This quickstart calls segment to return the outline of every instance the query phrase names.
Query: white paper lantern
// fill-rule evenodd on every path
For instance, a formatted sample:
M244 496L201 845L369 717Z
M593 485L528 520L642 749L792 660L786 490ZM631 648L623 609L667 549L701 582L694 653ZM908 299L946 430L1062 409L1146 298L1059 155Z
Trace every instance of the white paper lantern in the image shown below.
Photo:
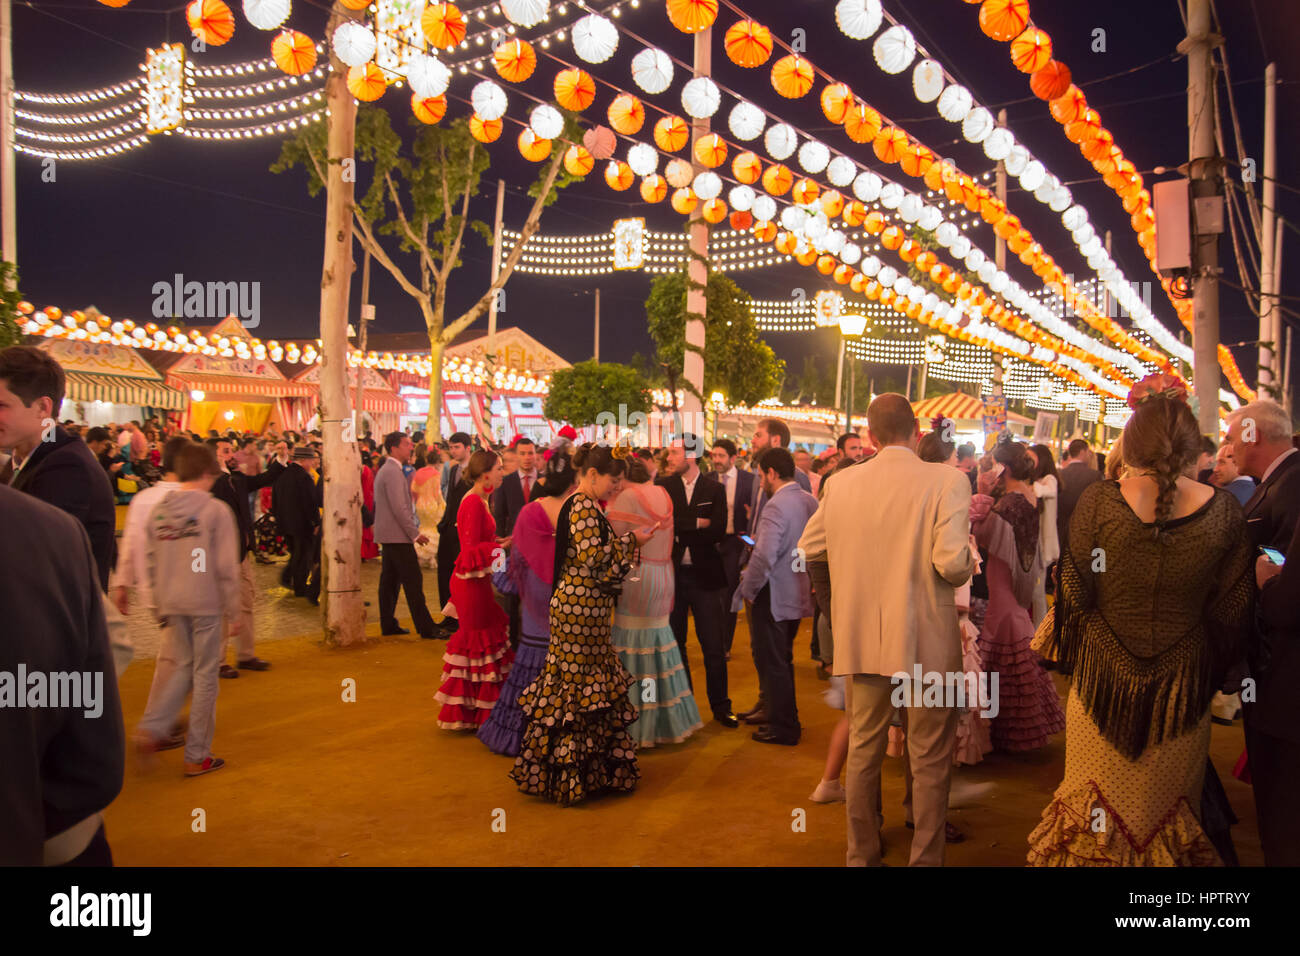
M808 213L800 207L791 205L782 210L780 220L781 225L789 231L801 234L808 218Z
M340 25L333 34L333 48L335 53L343 63L349 66L362 66L374 56L377 45L375 34L360 22L350 21Z
M730 112L728 119L729 129L739 139L746 141L752 140L761 134L767 121L765 115L761 109L751 103L741 101L734 106Z
M990 279L988 284L991 291L996 294L1000 294L1004 293L1010 284L1010 279L1004 271L1000 270L995 270L995 275Z
M976 270L978 276L983 283L987 284L991 283L997 272L997 268L994 262L986 260Z
M924 299L926 294L924 289L918 285L912 284L906 293L907 298L913 303L919 305Z
M571 40L575 53L584 60L591 63L600 63L609 59L616 50L618 43L618 30L610 20L598 14L593 13L576 21L571 30Z
M898 295L906 296L913 287L914 289L914 284L908 276L901 274L895 279L892 287Z
M851 266L856 264L861 260L862 254L861 248L858 244L850 242L846 242L839 254L842 261Z
M655 148L646 143L637 143L630 148L627 155L627 164L637 176L643 177L653 174L657 168L659 154Z
M1019 177L1032 158L1031 154L1023 145L1016 143L1012 148L1010 153L1004 162L1004 168L1009 176Z
M552 140L560 136L563 132L564 122L562 114L554 107L546 103L535 107L530 114L530 128L541 139Z
M853 188L856 198L865 203L874 202L879 196L883 187L883 181L876 173L869 171L864 171L855 178Z
M913 71L912 80L915 97L921 102L928 103L937 99L944 89L945 81L942 68L937 62L931 59L924 59L917 64Z
M883 266L877 275L876 280L883 286L888 288L893 286L899 278L898 270L891 266Z
M699 199L706 201L717 198L721 193L724 184L718 174L709 169L698 174L695 178L692 186L693 190Z
M811 240L818 240L829 234L829 219L822 210L818 209L809 215L803 229L805 236Z
M681 99L684 109L692 118L699 119L711 117L719 108L721 95L715 83L709 77L696 77L685 84L682 90Z
M506 19L518 26L527 28L537 25L545 20L549 11L549 0L500 0L500 5L502 12Z
M857 172L856 164L846 156L837 156L831 159L827 167L826 174L829 181L835 186L840 188L850 186Z
M914 37L908 29L901 25L894 25L879 35L873 46L873 55L880 69L891 74L898 74L907 68L916 57L916 45Z
M243 0L243 10L246 18L253 27L262 30L270 30L280 26L289 16L291 5L290 0Z
M1066 209L1072 204L1073 200L1071 192L1067 186L1062 184L1057 186L1049 200L1048 205L1051 210L1055 212L1061 212Z
M881 260L876 255L867 255L862 261L860 271L869 278L873 278L877 276L881 270L882 266Z
M937 109L941 117L950 122L955 123L961 123L971 111L973 104L973 98L970 92L963 86L955 84L948 86L938 98Z
M887 209L897 209L904 197L905 191L902 186L896 183L891 182L884 185L880 192L879 199L880 205Z
M837 229L829 229L823 239L823 246L826 252L832 255L840 255L846 244L847 239L843 232Z
M655 48L645 48L634 56L631 67L634 80L643 91L653 94L663 93L670 85L674 74L674 68L671 58L662 50Z
M899 204L898 211L900 218L909 223L914 223L919 219L923 206L923 201L919 196L913 193L908 193Z
M985 138L983 146L986 156L993 161L1003 161L1008 157L1015 143L1013 134L1005 128L996 128Z
M771 222L777 214L777 205L774 198L765 194L756 194L753 201L752 212L755 219L761 222Z
M1042 163L1036 160L1030 160L1018 178L1021 188L1029 192L1033 192L1041 186L1046 176L1046 171Z
M811 140L806 142L799 148L798 159L801 167L810 174L817 174L826 168L830 159L829 149L823 143Z
M1060 184L1059 178L1054 175L1047 175L1037 188L1033 190L1035 199L1041 203L1048 204L1055 194L1057 188Z
M836 24L844 34L852 39L863 40L870 38L880 27L883 17L880 0L839 0L835 9Z
M753 209L756 197L755 190L747 184L734 186L728 193L728 202L733 210L744 212Z
M995 125L993 116L987 108L980 107L971 111L962 123L962 135L969 143L980 143L990 135Z
M1091 224L1086 222L1079 227L1071 232L1071 236L1076 245L1081 245L1096 236L1096 230Z
M934 229L935 237L936 241L944 248L950 248L958 237L960 232L959 228L953 223L945 220Z
M1065 211L1061 217L1063 225L1070 231L1076 230L1081 226L1088 222L1088 214L1085 208L1075 204Z
M505 114L508 104L507 97L503 89L496 82L489 80L484 80L477 83L471 92L471 104L475 112L484 120L494 120L499 119Z
M791 155L798 145L797 136L793 128L786 124L780 123L769 127L764 136L764 143L767 151L774 159L783 160Z
M936 207L927 203L923 207L921 214L917 222L918 226L927 231L934 231L940 224L943 220L942 212Z
M422 99L426 99L440 96L446 92L451 78L451 70L435 57L425 54L415 54L408 65L407 79L413 92Z
M972 245L971 241L964 235L958 235L949 248L949 251L954 258L961 260L971 251Z

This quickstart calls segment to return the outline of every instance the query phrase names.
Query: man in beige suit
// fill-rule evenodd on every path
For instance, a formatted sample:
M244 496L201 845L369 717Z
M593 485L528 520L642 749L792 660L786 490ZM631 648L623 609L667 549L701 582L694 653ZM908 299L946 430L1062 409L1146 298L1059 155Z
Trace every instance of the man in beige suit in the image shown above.
M893 393L877 396L868 409L868 434L879 452L871 461L835 476L799 542L805 553L827 552L831 577L832 627L835 638L833 674L846 677L850 738L847 768L848 866L881 865L880 778L898 675L922 673L959 674L963 663L953 589L969 580L975 563L969 545L970 485L958 469L921 461L915 453L920 434L908 399ZM943 865L946 812L958 712L953 706L920 706L920 687L907 714L908 754L913 781L914 832L910 865Z

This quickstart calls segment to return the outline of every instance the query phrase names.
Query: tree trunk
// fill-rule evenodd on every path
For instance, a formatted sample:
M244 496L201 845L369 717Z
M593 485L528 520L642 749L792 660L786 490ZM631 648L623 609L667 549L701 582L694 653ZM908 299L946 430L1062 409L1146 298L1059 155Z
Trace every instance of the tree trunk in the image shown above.
M348 394L347 333L350 279L353 268L351 208L354 200L354 182L344 178L342 160L354 158L356 102L346 87L345 66L331 54L331 70L326 82L328 145L325 242L320 304L321 366L320 380L324 478L321 568L326 583L322 593L326 643L343 646L365 641L364 610L360 588L361 502L360 466L355 423ZM333 5L328 32L330 36L342 21L355 16L338 2Z

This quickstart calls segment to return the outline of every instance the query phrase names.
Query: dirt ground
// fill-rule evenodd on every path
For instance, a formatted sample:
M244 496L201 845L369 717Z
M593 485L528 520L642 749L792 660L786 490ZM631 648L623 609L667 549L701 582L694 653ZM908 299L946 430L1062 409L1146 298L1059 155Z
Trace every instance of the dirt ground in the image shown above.
M844 804L818 805L807 799L821 775L830 732L839 716L819 698L824 687L809 659L807 622L796 644L796 676L803 740L795 749L760 744L749 739L750 728L731 730L712 722L685 743L639 754L642 778L636 791L564 809L519 792L507 775L513 761L490 753L475 737L437 729L435 694L445 642L379 637L373 622L374 641L357 649L330 650L309 636L260 641L258 653L273 660L272 670L221 682L214 751L229 762L220 772L191 780L181 776L181 750L164 753L149 772L129 762L124 790L106 814L109 841L120 865L358 865L841 866L846 852ZM949 865L1023 865L1028 835L1062 776L1064 733L1042 751L1018 758L994 754L979 766L958 771L963 780L993 782L996 790L977 805L949 813L968 839L947 849ZM1250 790L1229 774L1243 746L1239 724L1213 729L1212 755L1241 824L1232 829L1243 865L1261 864ZM886 863L905 865L910 832L903 828L901 761L889 758L884 776ZM737 710L753 704L757 687L742 616L730 665L731 697ZM143 710L153 672L152 658L135 661L120 681L128 730L133 729ZM355 702L344 702L344 682L355 681ZM700 678L703 669L692 637L692 665Z

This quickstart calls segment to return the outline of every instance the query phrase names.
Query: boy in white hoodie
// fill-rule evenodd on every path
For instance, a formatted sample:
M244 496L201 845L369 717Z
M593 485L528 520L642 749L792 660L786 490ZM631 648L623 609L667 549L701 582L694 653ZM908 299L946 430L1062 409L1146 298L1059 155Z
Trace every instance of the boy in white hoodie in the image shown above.
M169 493L153 509L148 518L145 573L154 615L169 632L160 654L146 709L138 728L141 753L153 753L166 741L187 695L193 692L184 756L185 775L197 776L222 768L224 761L211 755L221 654L223 615L232 618L232 633L237 633L239 601L238 531L232 511L209 493L220 468L211 446L194 444L177 451L174 468L181 487Z

